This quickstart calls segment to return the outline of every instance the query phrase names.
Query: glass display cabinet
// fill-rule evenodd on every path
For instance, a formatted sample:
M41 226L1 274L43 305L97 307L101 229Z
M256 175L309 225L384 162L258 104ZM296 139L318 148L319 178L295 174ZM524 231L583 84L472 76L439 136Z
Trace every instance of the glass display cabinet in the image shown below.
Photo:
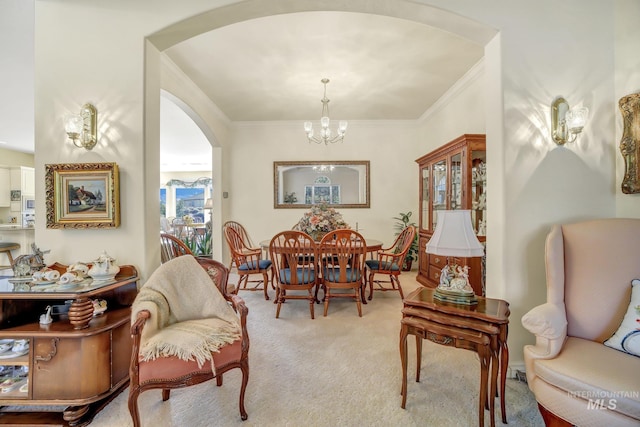
M441 270L447 262L446 257L426 253L425 248L437 225L439 211L460 209L471 210L472 224L480 242L486 243L486 142L484 134L465 134L416 160L419 166L420 192L419 243L419 267L417 279L424 286L435 287L439 284ZM461 265L470 266L469 280L476 294L484 297L485 291L484 257L480 258L463 258L452 260Z

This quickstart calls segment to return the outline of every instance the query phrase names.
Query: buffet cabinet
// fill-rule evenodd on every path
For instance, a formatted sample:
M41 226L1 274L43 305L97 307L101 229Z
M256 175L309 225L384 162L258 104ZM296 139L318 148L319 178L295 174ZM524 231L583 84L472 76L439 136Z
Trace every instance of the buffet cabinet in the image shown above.
M439 283L441 270L447 263L447 257L426 253L425 248L435 229L438 219L438 212L444 210L470 210L474 230L481 243L486 244L486 142L484 134L464 134L416 160L419 166L420 213L419 218L419 266L417 278L418 282L429 287L436 287ZM469 266L469 282L477 295L485 296L484 256L474 258L455 258L450 261L463 266Z
M0 405L20 408L1 408L0 424L83 426L89 424L97 412L101 409L128 385L131 352L130 321L131 305L137 293L138 274L135 267L124 265L114 279L98 282L89 278L75 286L60 286L54 283L39 285L10 278L0 280L0 344L20 342L22 350L14 348L0 348ZM40 315L47 312L49 306L57 309L50 324L40 324ZM106 300L106 311L96 316L92 299ZM67 267L57 263L49 267L64 273ZM46 411L42 412L42 406L55 407Z

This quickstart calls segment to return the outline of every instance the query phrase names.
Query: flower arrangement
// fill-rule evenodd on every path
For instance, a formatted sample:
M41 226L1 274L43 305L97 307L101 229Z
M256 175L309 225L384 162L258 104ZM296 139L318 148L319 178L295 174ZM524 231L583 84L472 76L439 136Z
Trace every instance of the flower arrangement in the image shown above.
M348 224L343 219L341 213L326 204L325 203L313 205L309 211L305 213L298 223L298 229L312 236L314 240L318 240L323 235L331 231L342 228L349 228Z

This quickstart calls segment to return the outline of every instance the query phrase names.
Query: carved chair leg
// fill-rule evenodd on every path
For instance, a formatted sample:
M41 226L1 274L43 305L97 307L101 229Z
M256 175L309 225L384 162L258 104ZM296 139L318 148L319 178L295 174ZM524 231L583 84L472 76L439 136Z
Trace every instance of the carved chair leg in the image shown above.
M373 293L373 289L374 285L373 286L374 274L375 274L373 270L371 270L369 276L369 293L368 300L372 300Z
M328 313L329 302L330 298L330 290L328 287L326 291L325 289L324 302L324 311L323 315L326 317Z
M395 282L397 286L398 290L400 294L401 299L404 299L403 291L401 286L400 281L398 276L393 276L392 281L393 283L393 278L395 278Z
M278 303L277 304L276 313L276 318L279 318L280 311L282 303L284 298L282 292L283 292L281 288L279 286L276 290L276 297L274 302Z
M162 392L162 399L163 401L167 401L170 397L170 389L163 389Z
M131 388L130 391L128 401L128 406L131 418L132 418L133 424L134 427L139 427L141 426L140 422L140 418L138 406L137 402L138 394L139 394L137 389Z
M216 383L218 387L221 387L223 384L223 376L224 375L220 374L216 376Z
M314 319L314 312L315 298L311 289L308 290L309 294L309 303L311 319Z
M269 300L268 291L268 282L269 284L268 273L266 272L263 273L263 282L264 294L265 300Z
M246 387L248 383L249 373L249 364L247 358L241 362L241 366L240 366L242 373L242 381L239 399L239 403L241 418L244 422L248 417L245 407L244 402Z

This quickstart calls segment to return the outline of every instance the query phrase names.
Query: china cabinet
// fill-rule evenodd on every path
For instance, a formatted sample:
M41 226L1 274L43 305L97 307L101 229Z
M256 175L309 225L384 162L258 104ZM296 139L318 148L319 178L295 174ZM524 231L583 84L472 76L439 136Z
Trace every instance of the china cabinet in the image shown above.
M460 209L471 210L472 223L479 240L485 245L486 239L486 150L485 134L465 134L416 160L419 166L420 215L419 220L419 267L417 280L425 286L436 287L439 283L441 269L448 263L446 257L426 253L425 248L436 227L439 211ZM456 264L470 266L469 280L476 294L483 296L485 288L484 283L484 257L475 258L454 258Z
M0 424L83 426L89 424L97 412L127 386L129 378L128 372L131 350L130 327L130 307L137 293L138 274L134 266L124 265L114 279L98 281L88 278L80 282L64 285L60 282L37 283L10 278L0 279L0 406L20 407L20 411L3 410L0 414ZM101 299L97 307L106 307L106 311L95 314L93 299ZM66 266L57 263L48 267L66 273ZM52 412L42 412L42 406L51 406L59 409ZM47 323L46 314L52 314L52 323ZM8 344L3 352L2 343Z

